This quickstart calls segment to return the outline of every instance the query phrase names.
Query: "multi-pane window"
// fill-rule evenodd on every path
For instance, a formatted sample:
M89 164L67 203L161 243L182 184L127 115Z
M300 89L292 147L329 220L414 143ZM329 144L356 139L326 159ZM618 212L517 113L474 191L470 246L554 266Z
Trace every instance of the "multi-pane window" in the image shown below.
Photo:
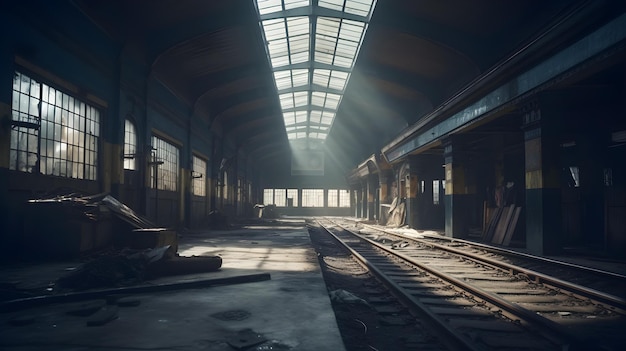
M328 189L328 207L338 207L338 190L336 189Z
M348 190L339 190L339 207L350 207L350 191Z
M433 204L437 205L438 204L440 203L440 181L438 180L433 180Z
M263 204L267 205L274 204L274 189L264 189L263 196Z
M285 207L286 205L286 189L274 189L274 201L273 203L278 207Z
M151 178L151 187L163 190L176 191L177 189L178 173L179 169L178 165L179 161L179 149L172 144L156 136L152 136L152 144L153 150L150 170Z
M287 189L287 205L291 207L298 207L298 189Z
M100 114L98 110L76 98L35 80L19 72L15 72L13 84L12 121L10 148L10 169L15 170L82 179L95 180L97 176L98 141L100 126Z
M302 189L302 207L324 207L324 189Z
M193 195L200 196L206 196L206 176L207 162L201 158L194 155L193 154L192 180L192 191Z
M124 169L132 170L136 170L136 157L137 139L137 135L136 131L135 126L130 120L126 119L125 121L124 136Z
M350 190L332 189L328 189L328 202L327 207L350 207Z

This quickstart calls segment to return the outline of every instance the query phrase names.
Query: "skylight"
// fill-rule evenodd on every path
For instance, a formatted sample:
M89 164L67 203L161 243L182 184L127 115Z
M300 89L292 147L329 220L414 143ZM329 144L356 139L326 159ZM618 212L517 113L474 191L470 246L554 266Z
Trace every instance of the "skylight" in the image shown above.
M359 52L366 30L377 0L255 0L267 49L268 58L272 68L287 134L289 140L309 139L323 141L328 135Z

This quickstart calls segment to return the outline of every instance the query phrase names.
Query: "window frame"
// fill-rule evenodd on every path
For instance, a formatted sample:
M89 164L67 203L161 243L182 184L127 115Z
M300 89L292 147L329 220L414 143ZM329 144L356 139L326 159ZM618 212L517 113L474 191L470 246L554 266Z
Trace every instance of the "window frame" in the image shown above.
M191 191L192 195L202 197L207 197L207 188L206 184L207 174L208 160L194 153L192 155L191 185ZM201 166L200 162L204 163L204 167L202 171L199 171L196 166L200 167Z
M156 131L153 131L151 138L151 143L152 151L150 157L149 166L150 181L149 185L152 189L177 192L179 188L180 170L180 145L171 139ZM162 150L157 147L160 145L155 145L155 140L159 141L169 147L169 150ZM156 175L163 178L163 180L167 177L168 179L167 183L156 178L154 172L157 166L158 170ZM175 156L175 162L172 162L170 158L164 156ZM164 169L160 166L164 166L167 165L168 169ZM160 153L165 151L164 155ZM156 188L155 185L155 179L156 181Z
M17 66L13 73L13 82L11 90L11 128L9 140L9 170L73 179L92 181L99 181L101 137L103 122L104 108L83 96L67 89L60 84L50 81L21 66ZM26 98L26 104L21 102Z
M123 157L123 168L126 170L137 171L137 148L138 144L137 142L138 138L137 129L135 123L129 118L125 118L124 127L124 134ZM132 133L129 133L128 128L129 126L132 127Z

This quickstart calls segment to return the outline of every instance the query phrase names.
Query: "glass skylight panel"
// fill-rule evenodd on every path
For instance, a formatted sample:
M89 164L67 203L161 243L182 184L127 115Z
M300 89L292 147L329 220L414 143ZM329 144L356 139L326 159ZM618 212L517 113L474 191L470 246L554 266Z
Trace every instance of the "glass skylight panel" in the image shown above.
M330 88L343 91L347 80L350 73L339 71L333 70L319 69L315 69L313 75L313 83L322 86Z
M300 92L292 92L279 95L279 99L283 110L304 106L308 105L308 91L302 91Z
M277 89L280 90L291 88L292 88L292 71L290 70L287 70L283 71L278 71L274 72L274 78Z
M312 93L311 104L315 106L321 107L325 109L336 110L338 106L341 95L316 91Z
M312 110L310 113L310 122L313 123L317 123L317 124L321 123L322 110Z
M283 94L280 94L279 97L280 102L282 110L293 108L293 97L292 93L287 93Z
M281 0L257 0L258 8L259 8L259 12L261 15L269 13L277 12L282 10L282 4Z
M296 87L305 86L309 84L308 80L309 78L308 69L298 69L296 70L283 70L274 72L274 77L278 91Z
M275 18L261 21L271 65L274 70L274 76L287 133L289 139L310 138L324 140L331 127L355 62L370 17L376 0L268 0L256 0L261 18ZM290 10L309 7L307 16L289 16L296 13ZM314 68L316 63L328 65L328 69ZM315 33L310 32L315 27Z
M302 92L295 92L293 93L294 97L294 107L300 107L308 105L308 92L304 91Z
M339 38L341 39L350 40L356 42L360 42L363 32L365 28L365 23L351 20L343 19L341 25L339 33Z
M326 138L327 134L325 133L313 132L315 133L309 133L309 137L311 138L318 139L322 139L322 140Z
M295 122L296 124L303 123L307 122L307 111L296 111L295 114Z
M374 0L347 0L345 6L345 12L357 15L367 17L369 14Z
M297 87L304 86L309 84L309 70L307 69L300 69L296 70L292 70L293 87Z
M321 121L322 124L327 125L331 125L333 121L334 117L334 114L328 114L324 113L322 116Z
M279 39L284 38L287 36L286 32L285 21L283 18L275 19L262 21L262 25L264 30L265 37L268 42Z
M332 10L343 11L343 6L344 0L320 0L318 4L321 7L332 9Z
M283 118L286 126L290 126L295 125L295 112L286 112L284 113L283 114Z
M325 108L328 109L336 110L338 107L341 96L337 94L327 93L326 99Z
M285 10L293 9L296 8L305 7L310 5L310 1L308 0L285 0L284 2L285 6Z

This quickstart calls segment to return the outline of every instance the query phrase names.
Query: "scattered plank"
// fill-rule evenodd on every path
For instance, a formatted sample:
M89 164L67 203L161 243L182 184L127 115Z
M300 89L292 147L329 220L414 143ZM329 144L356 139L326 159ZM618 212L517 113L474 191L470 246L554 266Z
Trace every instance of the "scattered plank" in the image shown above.
M513 216L505 234L502 245L503 244L505 246L509 246L515 231L520 214L521 210L521 207L516 207Z

